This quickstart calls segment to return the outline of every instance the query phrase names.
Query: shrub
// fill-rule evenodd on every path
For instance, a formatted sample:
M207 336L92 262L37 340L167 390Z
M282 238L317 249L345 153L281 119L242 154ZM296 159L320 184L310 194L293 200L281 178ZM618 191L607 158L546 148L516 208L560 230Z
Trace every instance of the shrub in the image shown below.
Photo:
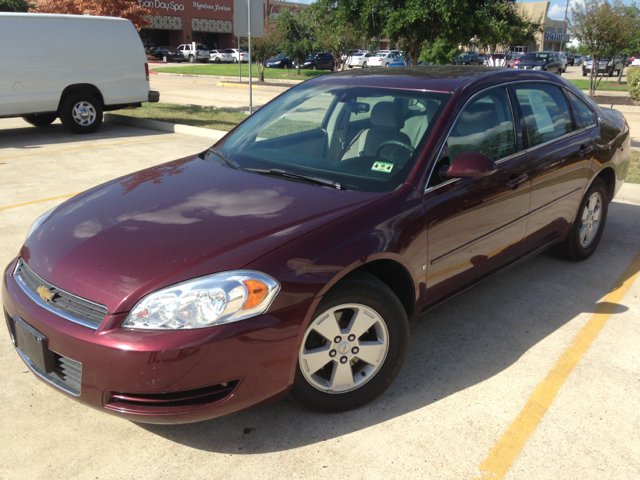
M640 101L640 66L636 66L628 69L627 72L627 84L629 93L632 98L637 101Z

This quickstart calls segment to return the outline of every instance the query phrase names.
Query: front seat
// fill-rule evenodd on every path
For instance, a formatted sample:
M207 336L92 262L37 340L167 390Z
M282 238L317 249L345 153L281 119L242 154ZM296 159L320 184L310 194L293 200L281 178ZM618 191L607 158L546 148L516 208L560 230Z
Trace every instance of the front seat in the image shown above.
M406 134L400 131L404 126L405 123L401 105L391 102L379 102L373 107L370 117L371 128L362 131L354 137L348 146L346 151L342 158L344 160L360 156L374 156L379 146L384 142L391 140L397 141L412 147L410 139ZM383 149L382 152L386 158L394 152L404 152L402 157L407 158L410 156L409 150L396 146L390 146Z

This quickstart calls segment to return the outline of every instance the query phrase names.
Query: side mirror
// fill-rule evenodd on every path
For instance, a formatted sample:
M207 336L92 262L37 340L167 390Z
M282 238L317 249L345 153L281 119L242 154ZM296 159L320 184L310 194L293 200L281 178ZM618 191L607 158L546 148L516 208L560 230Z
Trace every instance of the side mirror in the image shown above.
M467 178L484 177L493 174L497 169L495 162L488 156L478 152L465 151L457 155L446 172L446 178Z

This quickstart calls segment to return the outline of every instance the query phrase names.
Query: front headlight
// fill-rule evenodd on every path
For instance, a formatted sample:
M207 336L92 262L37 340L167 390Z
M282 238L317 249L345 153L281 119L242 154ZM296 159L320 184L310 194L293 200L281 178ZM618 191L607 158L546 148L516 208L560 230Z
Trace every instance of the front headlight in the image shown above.
M278 61L274 62L275 65L277 65L281 64L281 61Z
M204 328L238 321L262 314L267 310L280 289L279 283L267 275L252 270L236 270L202 277L156 291L142 299L131 311L121 326L125 328L147 330L171 330Z
M54 207L36 219L31 226L28 231L25 241L29 238L34 231L38 229L41 225L50 215L56 207Z
M542 68L542 66L535 66L531 69L534 70L541 70Z

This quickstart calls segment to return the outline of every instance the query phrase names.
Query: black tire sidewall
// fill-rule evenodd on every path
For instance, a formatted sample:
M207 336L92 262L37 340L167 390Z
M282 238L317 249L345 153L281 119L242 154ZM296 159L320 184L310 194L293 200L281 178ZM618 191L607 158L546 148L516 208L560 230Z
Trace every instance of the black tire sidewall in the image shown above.
M44 127L48 126L55 121L58 116L56 113L49 113L47 114L37 114L22 116L23 120L32 125L38 127Z
M68 96L64 99L59 110L59 117L63 125L69 130L74 133L83 134L95 132L101 125L103 120L103 108L100 101L94 96L88 93L76 93ZM76 104L81 101L85 101L92 104L92 105L96 111L96 119L90 126L83 126L78 124L73 117L72 112L73 109Z
M350 303L364 304L376 311L384 321L387 327L389 338L389 348L384 363L374 377L355 391L339 394L331 394L320 391L307 382L298 364L290 396L293 401L305 407L326 412L337 412L350 410L368 403L382 394L392 383L400 371L407 355L409 339L409 326L405 311L398 299L388 287L376 278L368 276L346 282L326 295L314 313L312 322L325 311L338 305Z
M607 189L606 185L602 179L596 178L583 198L577 213L575 220L568 237L564 242L562 254L566 258L570 260L577 261L585 260L593 254L597 248L605 228L608 211L608 202ZM596 191L600 193L602 200L602 211L600 223L595 237L591 244L586 248L581 245L580 240L580 230L582 214L587 203L592 194Z

